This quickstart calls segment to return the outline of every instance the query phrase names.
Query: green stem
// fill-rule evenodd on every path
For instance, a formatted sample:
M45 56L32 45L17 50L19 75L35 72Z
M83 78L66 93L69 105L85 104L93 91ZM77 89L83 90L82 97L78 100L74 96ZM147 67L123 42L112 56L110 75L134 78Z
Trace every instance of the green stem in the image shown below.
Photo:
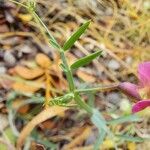
M34 15L39 21L43 26L47 32L50 37L56 44L59 45L60 49L59 47L59 50L61 58L66 70L65 75L66 73L67 80L69 84L70 93L71 92L73 92L74 94L74 98L76 102L81 108L85 109L88 113L92 115L92 108L91 110L90 106L87 105L76 92L74 92L75 90L75 86L72 73L67 61L67 59L66 59L64 51L59 44L58 44L57 43L55 39L51 34L48 29L40 18L35 12Z
M25 5L21 3L14 0L8 0L10 1L23 7L27 9L29 8Z
M116 89L118 85L118 83L110 85L106 85L98 87L89 88L81 89L77 89L76 92L81 93L82 92L86 92L99 91L112 90Z
M81 108L85 109L88 113L92 115L92 111L91 107L86 104L81 98L79 94L76 92L74 91L76 90L75 87L75 86L72 73L67 61L66 57L65 56L64 50L61 47L57 42L53 36L50 32L49 30L41 19L36 13L34 10L30 11L32 10L28 9L28 7L26 7L28 10L28 11L33 12L32 13L35 19L37 19L41 25L42 25L49 36L50 40L53 41L54 44L58 46L57 47L60 53L61 58L66 70L65 72L67 79L68 82L69 84L70 93L71 91L74 95L74 98L76 102Z
M34 12L32 12L34 17L39 21L46 31L50 38L54 43L60 47L60 45L58 44L56 40L50 32L46 25L44 23L41 19L36 13L37 12L32 11Z
M93 114L92 108L83 101L78 93L75 92L74 94L74 98L76 102L81 108L85 110L91 115Z
M65 71L67 78L67 79L69 83L69 87L71 92L73 92L75 90L75 86L72 73L69 66L66 58L64 52L62 48L60 52L60 53L62 61L63 61L63 65L64 64L66 68L65 67L66 71L66 73Z
M57 49L59 50L61 57L62 60L64 65L65 65L66 69L66 73L65 71L67 79L69 83L70 92L71 90L73 92L75 88L74 82L73 79L72 73L69 66L65 56L64 51L58 43L57 42L53 36L51 34L49 30L38 15L34 12L33 13L34 17L40 22L45 29L49 36L52 41L57 45L59 45L57 46L61 48Z

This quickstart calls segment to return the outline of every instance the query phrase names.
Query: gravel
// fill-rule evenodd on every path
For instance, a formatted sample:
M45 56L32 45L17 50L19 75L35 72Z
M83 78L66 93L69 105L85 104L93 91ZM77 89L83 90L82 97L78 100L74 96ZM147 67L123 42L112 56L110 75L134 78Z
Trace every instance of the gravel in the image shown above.
M6 51L4 54L4 60L7 66L11 67L15 65L16 61L16 59L13 54L9 51Z
M118 70L120 68L120 64L115 60L113 59L109 61L108 64L108 68L109 68L113 70Z

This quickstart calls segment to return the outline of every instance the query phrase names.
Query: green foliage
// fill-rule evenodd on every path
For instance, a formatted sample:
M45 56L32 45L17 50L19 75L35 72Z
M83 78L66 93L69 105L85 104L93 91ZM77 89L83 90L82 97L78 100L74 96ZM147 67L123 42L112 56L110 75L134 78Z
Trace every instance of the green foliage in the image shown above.
M28 0L27 3L28 8L31 12L34 11L35 11L36 7L36 1L34 0Z
M15 145L16 139L16 137L13 133L12 129L11 128L7 128L3 131L4 133L3 134L5 135L5 139L7 136L7 140L12 144ZM3 150L7 150L8 148L5 144L1 143L0 144L0 149Z
M102 128L100 132L99 130L99 134L96 141L94 145L94 150L99 150L100 146L103 142L106 135L106 133Z
M94 150L99 150L100 145L102 144L104 139L106 135L106 133L110 132L109 131L107 127L106 122L102 115L101 114L97 109L93 109L93 114L91 118L91 120L93 123L98 129L99 134L94 146Z
M98 51L94 53L93 53L78 60L69 67L73 70L76 69L78 69L80 67L81 67L88 64L93 60L99 56L101 55L102 51Z
M8 138L11 142L13 144L15 144L16 140L16 136L14 136L14 135L11 128L7 128L4 132Z
M80 37L85 31L88 27L91 21L88 21L82 25L70 38L66 41L63 47L64 52L65 51L71 48L74 44Z
M115 135L120 139L125 141L136 142L144 142L144 139L139 137L135 137L128 135Z
M106 122L102 115L101 114L97 109L93 109L93 113L91 119L92 122L96 125L100 132L101 130L101 129L108 133L109 132L107 127Z
M107 122L107 123L112 125L119 124L127 122L136 122L141 120L139 117L139 116L132 114L134 115L129 115L118 118Z
M54 98L54 99L49 101L49 105L54 105L63 106L67 106L68 103L72 101L71 100L75 97L74 96L72 93L68 93L70 94L67 94L61 97Z

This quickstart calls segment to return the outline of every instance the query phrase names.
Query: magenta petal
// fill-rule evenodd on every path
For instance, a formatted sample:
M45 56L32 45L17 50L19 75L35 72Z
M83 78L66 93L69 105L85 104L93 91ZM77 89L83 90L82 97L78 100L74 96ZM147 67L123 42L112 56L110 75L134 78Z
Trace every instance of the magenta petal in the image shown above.
M118 87L121 91L122 91L127 95L137 100L141 100L141 97L138 92L138 86L129 82L122 82L124 83L120 83Z
M132 107L132 112L135 113L140 111L150 106L150 100L142 100L138 102Z
M138 74L141 86L144 86L142 87L149 85L150 85L150 61L148 62L146 62L139 64L138 70Z

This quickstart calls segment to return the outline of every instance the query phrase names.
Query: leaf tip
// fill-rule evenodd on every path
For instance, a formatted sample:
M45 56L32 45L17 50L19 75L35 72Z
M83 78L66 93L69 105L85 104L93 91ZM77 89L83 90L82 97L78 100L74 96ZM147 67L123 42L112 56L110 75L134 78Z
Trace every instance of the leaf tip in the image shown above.
M91 20L87 20L85 24L87 24L87 26L89 26L92 20L90 19Z

